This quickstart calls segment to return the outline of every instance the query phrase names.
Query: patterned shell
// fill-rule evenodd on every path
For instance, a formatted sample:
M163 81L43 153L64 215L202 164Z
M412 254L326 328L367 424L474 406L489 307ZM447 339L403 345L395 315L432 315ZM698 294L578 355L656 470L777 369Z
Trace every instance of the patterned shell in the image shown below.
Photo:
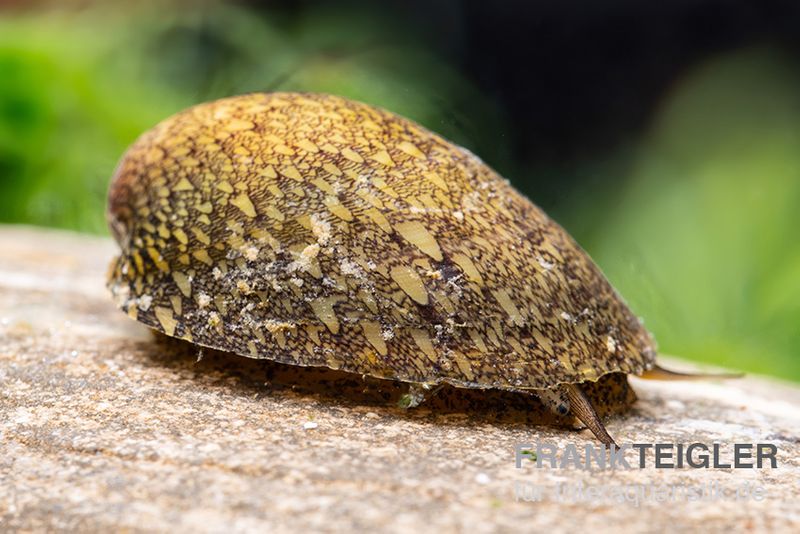
M165 120L136 141L119 164L109 191L109 223L122 251L111 267L109 286L119 306L133 318L161 332L203 346L303 366L320 366L408 382L517 390L551 388L558 384L593 381L610 372L639 373L652 367L656 354L652 339L584 251L559 226L474 155L406 119L374 107L330 95L275 93L239 96L196 106Z

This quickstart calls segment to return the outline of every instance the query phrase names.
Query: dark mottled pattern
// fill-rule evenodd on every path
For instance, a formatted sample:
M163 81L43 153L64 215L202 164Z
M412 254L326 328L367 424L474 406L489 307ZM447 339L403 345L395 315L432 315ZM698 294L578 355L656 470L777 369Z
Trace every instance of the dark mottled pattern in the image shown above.
M367 105L328 95L276 93L246 95L200 105L173 116L143 135L128 151L117 170L110 189L109 222L123 252L111 267L109 284L121 308L134 318L162 332L203 346L303 366L318 366L407 382L518 390L551 388L560 383L592 382L609 373L639 373L652 366L656 353L651 337L587 255L566 232L474 155L401 117Z

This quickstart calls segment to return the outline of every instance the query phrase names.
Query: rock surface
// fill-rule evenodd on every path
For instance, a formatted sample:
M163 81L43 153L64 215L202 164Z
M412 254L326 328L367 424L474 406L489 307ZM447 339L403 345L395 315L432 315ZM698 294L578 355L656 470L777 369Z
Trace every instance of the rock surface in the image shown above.
M522 417L496 417L491 410L435 410L425 406L405 411L384 400L379 390L358 391L321 371L301 378L307 383L295 384L286 368L212 352L199 359L195 350L159 339L115 309L104 287L105 269L115 250L110 240L20 227L0 227L0 530L47 530L222 531L388 530L392 531L619 530L647 532L687 530L800 530L800 408L800 387L752 377L728 382L659 382L632 380L640 399L629 414L608 420L609 431L620 443L749 443L768 442L778 446L778 469L659 469L595 470L515 467L515 446L520 443L598 444L589 433L532 425ZM714 501L681 499L680 491L670 499L659 486L718 488L723 491L759 487L765 492L762 499L728 494ZM559 485L583 489L583 494L564 500L555 492Z

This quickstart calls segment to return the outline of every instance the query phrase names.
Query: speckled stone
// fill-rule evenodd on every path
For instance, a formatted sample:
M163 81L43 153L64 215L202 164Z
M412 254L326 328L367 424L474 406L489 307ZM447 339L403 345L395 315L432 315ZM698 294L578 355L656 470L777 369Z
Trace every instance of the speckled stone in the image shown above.
M514 447L520 442L597 443L589 433L532 425L517 413L498 415L493 408L433 410L425 405L407 412L394 406L397 392L387 385L359 384L357 378L314 371L295 375L284 367L218 353L199 354L190 347L159 339L115 309L104 287L105 270L115 250L111 240L19 227L0 228L0 530L226 531L387 530L391 531L626 530L645 532L691 530L800 530L800 433L800 388L754 377L723 383L634 381L639 400L630 414L608 420L609 431L621 442L770 442L779 446L778 470L661 470L599 471L515 468ZM734 487L747 482L766 488L763 501L722 502L562 503L549 492L561 483L608 487L635 484L711 484ZM546 488L542 502L516 501L515 487L524 482Z

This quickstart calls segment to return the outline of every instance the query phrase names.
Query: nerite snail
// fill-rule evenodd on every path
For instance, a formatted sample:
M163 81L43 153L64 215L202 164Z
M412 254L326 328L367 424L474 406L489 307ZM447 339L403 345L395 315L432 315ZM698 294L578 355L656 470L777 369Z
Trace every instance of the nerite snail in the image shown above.
M464 388L497 388L534 394L560 414L577 416L604 443L612 443L593 407L628 387L625 374L640 374L654 368L656 353L653 339L587 255L566 232L477 157L412 122L381 109L329 95L276 93L233 97L193 107L162 122L135 142L118 166L109 193L108 220L122 251L112 266L109 285L120 307L135 319L163 333L201 346L303 366L321 366L427 386L445 383Z

